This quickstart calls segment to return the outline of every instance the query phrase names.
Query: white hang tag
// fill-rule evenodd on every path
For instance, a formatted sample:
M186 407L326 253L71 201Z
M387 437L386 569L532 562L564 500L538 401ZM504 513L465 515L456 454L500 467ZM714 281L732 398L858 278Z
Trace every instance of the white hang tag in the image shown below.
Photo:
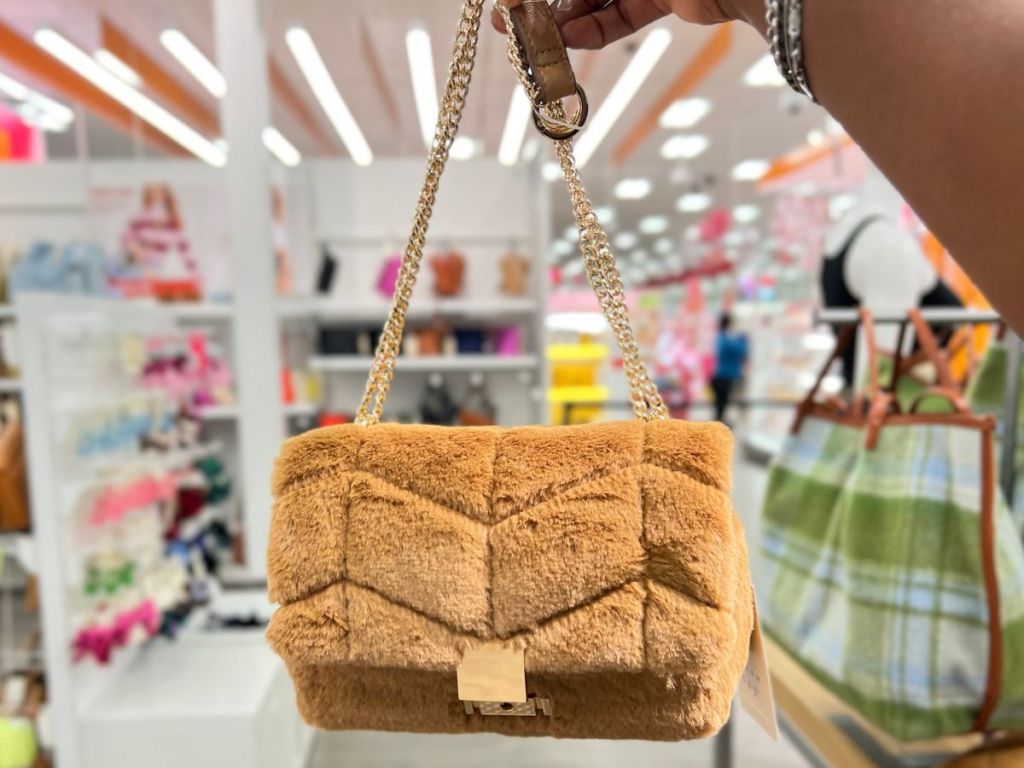
M744 709L773 739L778 740L778 728L775 704L766 652L755 600L754 611L754 622L747 664L740 683L740 700Z

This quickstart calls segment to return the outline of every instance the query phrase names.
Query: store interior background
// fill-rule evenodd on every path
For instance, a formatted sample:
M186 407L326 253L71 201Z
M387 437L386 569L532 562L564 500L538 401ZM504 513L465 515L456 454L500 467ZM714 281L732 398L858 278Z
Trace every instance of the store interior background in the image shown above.
M62 768L137 766L316 766L623 765L711 765L715 744L585 744L371 734L313 734L299 723L284 667L263 644L261 628L210 628L216 620L259 623L270 613L261 586L270 507L269 470L282 438L350 418L363 391L373 330L385 319L387 262L402 250L422 179L432 121L429 104L443 86L459 5L458 0L180 0L0 0L0 254L7 289L0 317L5 408L20 411L26 429L32 530L0 532L0 673L33 668L46 675L46 739ZM784 437L795 406L833 346L832 333L815 321L825 237L859 206L881 206L920 243L921 251L970 307L984 302L933 237L881 183L860 150L824 111L784 88L758 35L737 24L708 29L665 21L601 52L574 52L573 65L591 103L591 124L578 141L585 183L615 248L645 356L680 418L709 419L714 340L721 312L729 311L750 342L751 358L729 422L737 430L736 499L754 554L765 464ZM569 205L549 142L535 132L518 98L503 38L485 27L462 129L441 188L410 320L416 341L398 368L388 416L420 421L425 389L442 379L450 399L430 406L490 415L501 425L628 418L627 390L612 338L585 281ZM100 490L122 487L133 472L173 475L199 499L194 519L180 521L190 580L195 607L166 638L114 647L104 664L87 648L77 660L71 644L94 604L83 596L90 569L131 537L80 524ZM117 445L76 452L77 439L155 393L188 399L191 415L175 422L176 443L143 453ZM734 735L737 765L804 766L788 740L772 743L738 710ZM124 261L130 238L148 227L184 255L154 280ZM126 330L154 366L185 356L189 375L155 371L144 386L124 372ZM145 196L155 186L169 189L179 214L175 226L146 219ZM451 296L436 296L434 258L460 256L465 273ZM344 106L314 91L311 39ZM167 135L167 117L188 127L192 152ZM879 297L879 309L902 310L899 292ZM161 289L182 300L157 302Z

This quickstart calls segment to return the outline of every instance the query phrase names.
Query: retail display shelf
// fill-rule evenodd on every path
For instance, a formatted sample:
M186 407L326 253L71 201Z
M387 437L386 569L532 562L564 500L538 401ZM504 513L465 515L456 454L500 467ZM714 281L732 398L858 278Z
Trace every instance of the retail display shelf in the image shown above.
M217 405L203 408L198 412L203 421L225 421L234 420L239 417L239 408L235 403L228 405Z
M116 455L96 466L92 476L67 482L63 490L69 499L77 499L79 494L88 489L110 483L113 475L127 466L138 465L154 472L169 472L187 468L200 459L220 453L224 446L218 441L209 441L188 447L175 449L163 452L153 451L124 455Z
M212 406L204 408L199 413L203 421L211 422L216 421L233 421L239 418L240 411L237 405L228 405ZM282 405L282 409L285 416L292 417L310 416L316 413L318 406L313 403L294 403Z
M144 765L162 768L185 765L201 768L229 763L257 768L294 768L307 763L311 730L302 724L290 700L290 686L285 668L265 643L235 634L223 642L200 642L191 636L182 637L177 643L154 643L82 710L83 751L96 759L89 764L115 768ZM154 753L154 744L165 745L159 753Z
M316 414L319 408L318 404L312 403L303 403L297 403L285 404L283 407L284 414L289 417L294 417L311 416Z
M0 377L0 394L15 393L22 391L22 383L20 379L18 379L7 377Z
M780 728L811 765L842 766L846 768L876 768L880 766L938 766L978 745L983 737L976 735L900 743L872 724L826 689L779 646L765 638L766 653L771 663L772 686L778 710Z
M184 321L229 321L232 317L233 309L231 304L226 302L181 302L177 303L166 303L153 305L162 311L166 312L176 319Z
M429 319L436 316L449 317L465 317L477 319L502 318L533 315L537 310L537 302L530 298L497 297L491 300L483 299L440 299L420 300L414 298L406 315L409 320ZM278 302L278 315L285 319L312 319L337 322L382 322L386 317L390 307L389 303L383 301L342 303L332 299L310 298L306 299L283 299Z
M447 357L418 357L400 358L396 367L396 372L430 372L461 371L474 372L527 370L538 366L537 356L529 355L507 356L467 354ZM321 372L368 372L373 358L361 356L337 355L335 356L318 356L310 358L310 368Z

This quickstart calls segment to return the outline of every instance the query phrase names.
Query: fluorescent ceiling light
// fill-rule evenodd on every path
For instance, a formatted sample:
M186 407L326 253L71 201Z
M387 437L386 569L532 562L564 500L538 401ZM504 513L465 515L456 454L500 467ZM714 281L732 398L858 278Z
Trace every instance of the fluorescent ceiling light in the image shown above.
M590 124L581 135L576 144L577 165L581 168L590 160L664 53L673 39L671 34L666 28L656 28L647 35L605 100L590 120Z
M552 182L559 178L562 174L560 164L551 160L543 164L541 171L542 176L547 182Z
M652 189L652 184L649 179L637 178L629 178L620 180L616 185L613 193L617 199L628 200L635 200L642 199L649 195Z
M724 235L722 239L723 244L730 247L736 247L742 245L745 241L746 238L742 232L736 230L732 230Z
M498 153L498 159L501 164L507 166L514 166L519 158L523 143L530 120L532 106L529 99L521 85L516 85L511 100L505 126Z
M414 27L407 32L406 39L407 55L422 139L428 150L432 145L439 112L437 90L431 40L429 34L423 27Z
M654 215L643 218L639 223L638 226L639 231L646 235L655 235L663 233L668 229L669 223L668 219L664 216L658 215Z
M684 195L678 199L676 207L680 212L689 213L698 213L707 210L711 204L711 198L709 194L696 192Z
M654 247L655 252L664 255L670 254L675 248L675 244L671 237L662 237L655 242Z
M615 209L610 206L600 206L593 211L600 224L608 226L615 222L616 216Z
M28 87L4 74L0 73L0 92L15 100L20 101L26 100L31 91Z
M616 248L623 250L627 250L634 247L638 241L637 235L631 232L622 232L614 237L614 244Z
M303 74L331 123L340 137L356 165L367 166L373 162L373 154L364 136L332 79L308 31L300 27L292 27L286 33L286 41Z
M134 89L97 62L93 58L52 29L39 29L34 36L35 43L158 130L204 161L216 167L223 167L227 161L226 153L185 123L146 96Z
M578 229L575 225L571 225L564 231L564 236L567 241L574 243L580 241L580 234Z
M647 251L642 248L638 248L631 252L630 256L631 260L635 263L643 263L648 259L649 255Z
M0 72L0 93L5 95L14 101L23 102L19 107L18 111L28 122L32 123L45 130L60 131L66 130L75 117L74 111L67 106L29 88L23 84L5 75Z
M759 159L751 159L740 162L732 169L731 176L733 180L742 182L749 181L756 181L763 177L771 165L767 160Z
M702 98L679 99L668 106L659 119L659 123L662 128L675 130L692 128L709 113L711 108L711 102Z
M94 57L101 65L105 67L122 80L133 87L138 88L142 86L142 79L137 72L126 64L114 54L105 48L101 48L94 53Z
M749 204L745 204L734 207L732 214L734 220L739 223L750 223L754 221L760 216L761 210L757 205Z
M291 142L274 127L268 126L263 130L262 139L265 146L284 166L295 167L301 162L301 155Z
M226 80L220 71L193 43L186 35L177 29L170 28L162 31L159 38L161 43L168 51L210 94L219 99L225 95L227 88Z
M782 87L786 85L786 81L779 71L771 54L765 54L752 66L746 72L743 77L743 82L749 87Z
M64 120L26 100L15 107L15 112L27 123L43 131L59 133L65 132L70 126L70 122Z
M678 135L670 138L664 143L660 151L663 158L672 160L687 159L693 159L706 151L710 144L710 140L705 135Z
M469 160L476 156L480 151L480 143L472 138L465 136L458 136L453 141L449 151L450 157L455 160L462 161Z

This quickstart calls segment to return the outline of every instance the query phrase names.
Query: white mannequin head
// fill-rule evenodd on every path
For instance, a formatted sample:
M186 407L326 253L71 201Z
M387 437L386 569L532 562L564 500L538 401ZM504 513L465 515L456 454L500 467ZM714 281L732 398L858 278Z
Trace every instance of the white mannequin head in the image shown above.
M897 221L901 220L905 204L902 196L878 168L869 162L869 171L864 185L860 193L859 206L883 210Z

